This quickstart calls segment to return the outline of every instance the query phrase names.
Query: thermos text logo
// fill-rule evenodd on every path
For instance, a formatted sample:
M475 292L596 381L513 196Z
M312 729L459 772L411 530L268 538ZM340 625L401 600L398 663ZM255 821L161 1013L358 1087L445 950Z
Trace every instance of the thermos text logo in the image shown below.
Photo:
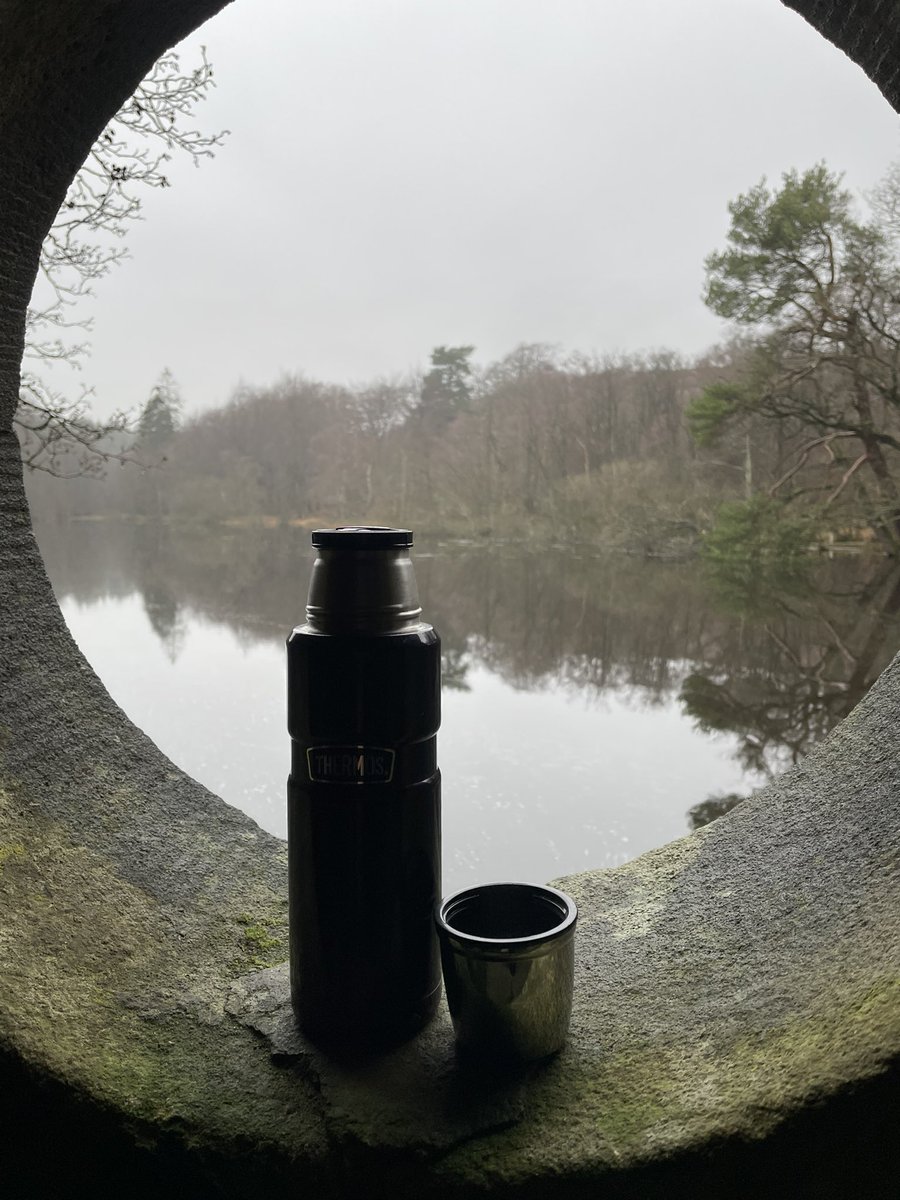
M392 749L359 746L320 746L307 748L308 775L312 782L340 784L363 784L390 783L393 777L395 753Z

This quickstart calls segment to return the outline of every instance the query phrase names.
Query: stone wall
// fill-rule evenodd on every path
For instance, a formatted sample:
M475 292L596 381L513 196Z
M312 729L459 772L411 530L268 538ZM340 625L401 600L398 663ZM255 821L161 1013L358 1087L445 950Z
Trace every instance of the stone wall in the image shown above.
M44 0L13 0L2 8L0 52L0 493L0 1093L6 1139L3 1179L15 1196L81 1195L89 1184L98 1195L270 1196L275 1188L321 1196L759 1196L897 1196L900 1183L895 1117L900 1099L900 663L893 664L859 708L801 766L717 823L616 870L563 880L583 906L571 1043L556 1062L518 1078L496 1078L456 1063L446 1012L416 1041L377 1062L337 1063L298 1041L285 1003L285 847L176 769L116 708L67 634L31 535L10 419L16 396L27 298L41 241L73 171L102 125L162 50L222 5L215 0L87 0L75 6ZM855 57L894 103L899 21L895 4L792 4Z

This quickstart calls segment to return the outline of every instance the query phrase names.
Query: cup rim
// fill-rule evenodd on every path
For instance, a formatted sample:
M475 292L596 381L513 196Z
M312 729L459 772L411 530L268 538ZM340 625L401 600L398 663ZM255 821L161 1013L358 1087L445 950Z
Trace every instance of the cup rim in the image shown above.
M573 930L578 916L578 908L574 899L566 893L549 885L518 881L498 881L462 888L441 900L435 907L435 919L439 932L463 945L486 950L524 950L546 943L557 941ZM566 915L558 924L542 931L520 937L500 937L494 938L462 932L448 922L445 915L450 907L469 895L473 896L500 888L524 889L553 897L565 905Z

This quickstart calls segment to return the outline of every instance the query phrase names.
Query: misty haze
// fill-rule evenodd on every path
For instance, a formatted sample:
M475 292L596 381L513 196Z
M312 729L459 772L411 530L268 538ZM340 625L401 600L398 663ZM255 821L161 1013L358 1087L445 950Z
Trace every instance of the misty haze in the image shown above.
M718 817L805 753L854 707L900 645L900 177L896 117L857 67L771 0L667 4L312 3L301 8L271 0L250 15L236 6L165 58L97 146L45 246L43 277L33 298L18 427L39 543L69 627L115 699L176 763L273 832L284 835L284 636L303 616L313 527L340 523L412 527L424 614L443 635L444 717L441 735L446 889L503 876L544 880L583 868L614 865ZM691 19L699 32L681 50L678 34Z

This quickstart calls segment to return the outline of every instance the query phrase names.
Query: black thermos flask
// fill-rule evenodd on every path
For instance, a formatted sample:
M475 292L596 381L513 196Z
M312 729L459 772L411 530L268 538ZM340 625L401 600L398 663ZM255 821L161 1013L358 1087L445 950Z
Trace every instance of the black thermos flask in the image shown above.
M292 1002L301 1029L314 1041L349 1045L389 1044L411 1036L433 1016L440 993L440 968L432 912L440 894L440 778L436 758L436 736L440 721L440 640L433 627L423 622L410 551L412 532L388 527L320 529L311 535L318 554L312 570L305 623L295 628L288 638L288 726L293 748L288 792L288 831L291 981Z

